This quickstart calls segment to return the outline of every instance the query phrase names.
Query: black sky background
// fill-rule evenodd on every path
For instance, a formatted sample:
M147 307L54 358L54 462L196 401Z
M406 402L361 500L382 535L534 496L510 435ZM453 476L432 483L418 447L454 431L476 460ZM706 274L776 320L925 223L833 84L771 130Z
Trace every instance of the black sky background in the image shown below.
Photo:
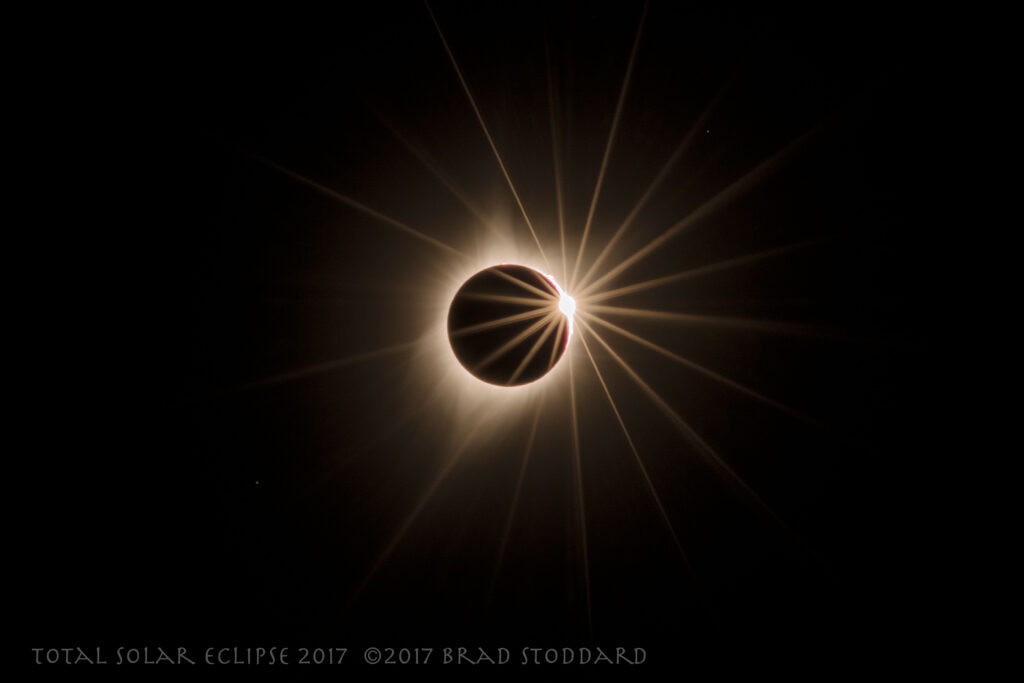
M40 370L27 396L34 437L23 450L29 473L20 518L24 646L290 643L329 646L621 645L647 647L653 667L693 668L707 659L742 664L755 652L838 670L909 648L905 634L922 618L920 556L925 540L915 476L923 460L944 461L933 420L936 237L920 208L930 130L932 63L921 17L858 10L806 13L677 7L653 2L594 229L606 239L707 104L732 79L721 106L617 253L619 259L806 131L823 126L781 170L620 278L622 284L790 243L824 240L784 258L622 300L624 306L806 322L842 331L845 342L638 322L628 328L799 409L831 427L821 431L743 398L610 334L604 335L793 528L791 536L738 496L595 344L590 343L700 578L694 585L650 501L585 357L577 366L593 607L593 637L587 633L565 404L545 412L495 598L483 604L529 425L520 421L495 431L484 454L458 468L402 544L347 612L353 592L440 463L443 424L424 416L426 390L403 365L382 359L270 387L229 392L238 385L412 338L425 329L440 253L305 187L251 157L262 155L453 244L483 229L381 123L420 142L479 204L515 221L517 211L422 4L345 7L341 19L299 13L140 15L122 32L95 15L42 32L34 64L34 176L44 190L34 195L38 271L30 316ZM544 62L545 31L560 93L568 225L577 245L642 4L440 3L434 9L536 225L556 226Z

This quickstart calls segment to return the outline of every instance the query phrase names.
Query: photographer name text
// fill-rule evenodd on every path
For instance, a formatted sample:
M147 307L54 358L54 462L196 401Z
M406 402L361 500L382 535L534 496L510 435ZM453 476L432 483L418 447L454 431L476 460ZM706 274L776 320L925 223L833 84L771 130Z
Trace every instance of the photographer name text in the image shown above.
M643 665L647 660L647 651L640 647L524 647L516 649L504 647L367 647L355 649L340 647L189 647L142 646L109 648L90 647L31 648L35 665L92 666L302 666L344 665L356 662L372 666L439 665L471 666L486 665L505 666L509 665L534 666L548 665L583 666L599 665L626 666Z

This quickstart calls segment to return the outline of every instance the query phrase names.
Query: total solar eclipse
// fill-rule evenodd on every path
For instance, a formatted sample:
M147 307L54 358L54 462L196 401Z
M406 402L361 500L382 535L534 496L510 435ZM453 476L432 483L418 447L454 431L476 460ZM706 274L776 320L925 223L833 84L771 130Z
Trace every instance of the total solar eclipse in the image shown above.
M128 622L143 643L312 646L346 664L380 654L379 664L494 664L511 672L530 662L645 675L779 664L792 669L887 664L916 608L903 589L915 547L904 531L922 526L914 496L930 472L953 468L965 449L936 424L966 354L931 355L965 326L934 332L950 298L929 296L966 262L941 258L953 228L932 218L934 135L951 75L916 14L901 28L891 12L765 7L749 12L712 3L616 2L479 3L423 0L410 3L349 3L342 22L280 12L159 21L123 46L84 44L48 91L96 95L55 137L46 115L29 161L45 173L68 165L61 154L88 132L95 172L39 188L62 197L43 214L48 278L30 289L34 322L51 322L26 373L30 430L48 430L30 463L27 557L33 599L19 625L34 646L84 643L117 650ZM102 221L79 209L111 193L116 211ZM89 328L75 340L76 360L65 360L67 327ZM52 293L83 291L52 314ZM61 569L86 551L97 558L70 572ZM45 400L57 385L65 401Z
M455 356L466 370L482 381L499 386L515 386L531 383L547 374L564 354L571 336L575 301L562 291L553 278L526 266L502 264L480 271L464 283L453 298L448 315L448 337Z

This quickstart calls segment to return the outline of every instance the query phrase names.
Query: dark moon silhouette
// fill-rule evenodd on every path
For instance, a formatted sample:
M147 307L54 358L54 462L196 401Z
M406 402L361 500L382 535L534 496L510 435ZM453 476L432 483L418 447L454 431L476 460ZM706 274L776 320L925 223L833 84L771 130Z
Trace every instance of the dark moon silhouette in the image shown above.
M452 349L459 362L474 376L488 383L501 386L515 386L533 382L548 373L563 355L569 339L569 320L558 308L560 293L552 281L540 272L521 265L500 265L479 272L465 282L453 298L448 317L448 334Z

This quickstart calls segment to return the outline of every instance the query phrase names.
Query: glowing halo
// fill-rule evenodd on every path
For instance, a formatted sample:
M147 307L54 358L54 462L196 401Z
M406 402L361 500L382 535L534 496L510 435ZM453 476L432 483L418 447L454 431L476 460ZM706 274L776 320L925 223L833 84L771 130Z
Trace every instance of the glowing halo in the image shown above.
M537 247L517 227L512 216L500 216L493 219L489 233L475 232L466 242L456 243L464 256L445 256L433 262L432 272L424 272L417 286L429 296L428 302L411 322L424 331L413 352L417 360L408 366L405 384L408 390L428 396L444 396L446 400L437 402L432 408L443 414L436 419L451 421L451 429L456 433L469 429L482 420L492 430L530 416L539 402L552 406L569 400L569 373L567 360L578 355L581 362L586 360L577 344L568 344L560 360L546 375L534 382L509 386L499 386L483 381L465 370L453 353L448 334L447 318L451 303L461 286L476 273L496 265L517 264L541 273L555 285L559 284L539 259ZM557 250L558 244L544 242L545 249Z

